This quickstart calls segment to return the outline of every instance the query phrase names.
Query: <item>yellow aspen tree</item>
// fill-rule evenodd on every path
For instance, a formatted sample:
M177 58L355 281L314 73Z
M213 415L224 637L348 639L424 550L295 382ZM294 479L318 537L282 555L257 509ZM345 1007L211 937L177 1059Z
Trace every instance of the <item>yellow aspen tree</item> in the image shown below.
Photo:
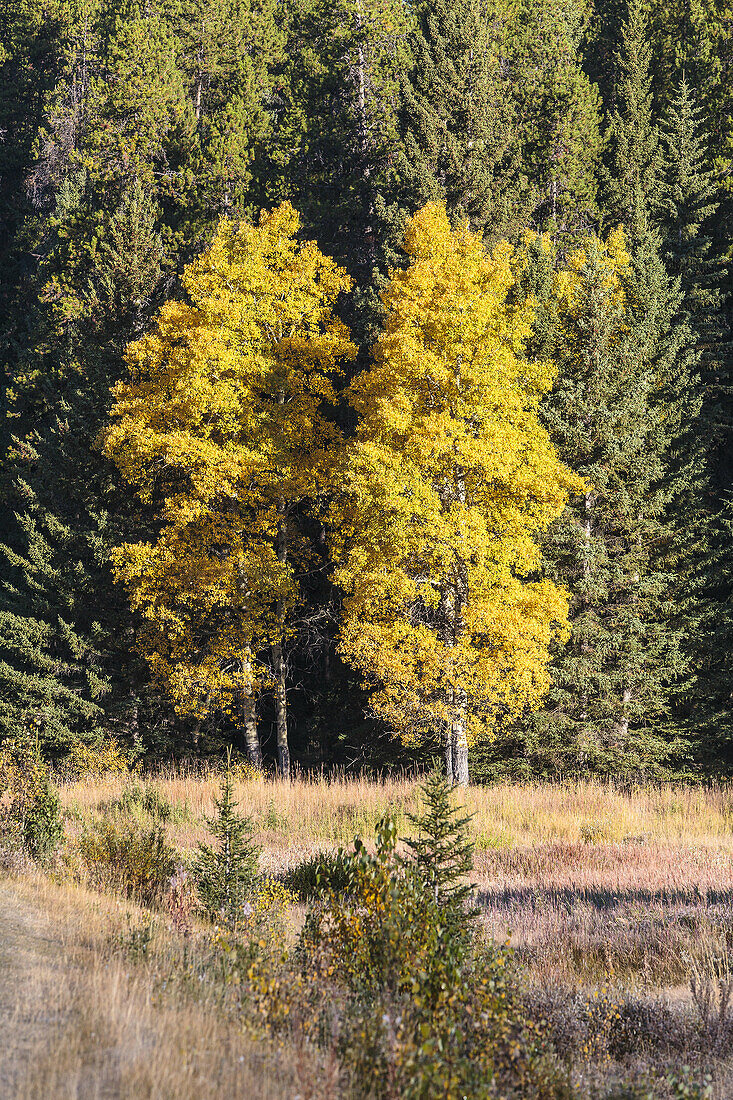
M201 719L219 710L243 727L251 760L261 761L255 709L259 690L274 687L279 769L289 775L284 644L299 597L296 571L308 549L295 531L295 512L325 491L330 451L339 434L321 410L335 399L333 377L341 361L356 354L347 329L331 312L340 292L349 288L349 277L312 242L298 244L299 217L287 202L261 217L258 226L223 221L210 248L186 269L183 280L188 302L170 301L161 308L152 331L126 348L130 378L115 387L112 420L101 441L104 452L155 513L160 530L155 539L120 545L113 553L114 569L144 621L138 641L155 677L168 689L179 713Z
M442 738L448 775L458 784L468 783L468 743L498 718L539 700L548 688L548 647L566 632L568 601L566 591L539 576L538 534L561 513L571 490L581 491L583 482L560 462L538 416L539 400L554 382L551 363L529 361L522 352L532 321L532 304L510 306L512 250L502 242L489 255L479 236L465 228L451 229L444 206L431 202L408 223L405 240L409 267L394 273L384 294L385 328L373 350L373 365L355 378L348 395L360 418L356 436L344 450L341 492L333 508L333 538L338 582L346 595L339 650L374 686L373 709L409 742Z

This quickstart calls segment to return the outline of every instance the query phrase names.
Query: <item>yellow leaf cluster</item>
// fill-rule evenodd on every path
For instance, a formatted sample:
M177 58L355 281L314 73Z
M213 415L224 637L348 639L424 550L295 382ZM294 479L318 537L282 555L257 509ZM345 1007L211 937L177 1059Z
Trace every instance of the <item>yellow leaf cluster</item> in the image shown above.
M563 269L558 272L555 278L554 294L561 313L572 313L582 292L585 271L591 262L601 275L599 286L608 293L612 304L619 308L623 306L625 299L624 280L631 267L631 257L628 251L625 234L621 227L609 232L605 240L595 235L589 236L583 247L570 254Z
M464 228L452 230L443 206L430 203L409 222L405 244L410 266L393 274L384 298L385 330L375 347L373 365L354 380L349 396L360 418L356 438L345 451L340 481L343 489L332 516L338 580L346 595L340 650L377 688L373 699L376 710L409 740L445 730L462 710L474 735L500 712L510 712L539 699L548 687L548 646L566 628L567 594L551 582L537 578L540 561L536 536L562 511L570 491L581 491L583 482L560 462L538 415L539 402L554 380L552 364L528 360L523 351L532 321L532 304L510 305L508 298L513 283L511 247L502 242L489 254L479 236Z
M263 677L255 656L284 632L284 618L298 600L292 560L275 543L291 508L324 491L336 429L322 414L323 404L334 399L333 380L341 362L356 354L347 330L331 313L338 294L349 287L348 277L311 242L298 243L299 215L286 203L260 218L259 225L222 223L210 248L187 268L183 280L187 301L169 301L158 313L155 329L126 349L130 378L115 387L111 424L102 435L101 448L159 518L158 537L116 548L113 566L145 624L139 642L155 676L169 689L180 712L202 716L214 707L233 708L243 693L252 694Z

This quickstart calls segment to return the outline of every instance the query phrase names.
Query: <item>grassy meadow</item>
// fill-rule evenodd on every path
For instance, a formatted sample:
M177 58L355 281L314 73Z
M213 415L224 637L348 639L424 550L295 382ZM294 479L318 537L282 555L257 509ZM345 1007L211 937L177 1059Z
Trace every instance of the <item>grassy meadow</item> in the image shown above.
M623 791L596 783L473 787L459 795L469 813L480 936L509 948L513 978L526 1016L535 1020L567 1082L568 1093L540 1089L510 1095L624 1100L733 1097L733 791L724 787L657 787ZM46 870L8 856L0 886L0 916L11 928L10 908L36 930L25 939L47 946L32 959L16 1010L17 1058L8 1044L0 1069L18 1097L336 1097L351 1096L336 1049L315 1041L290 1001L288 1026L263 1025L263 1002L227 976L227 951L190 902L170 895L151 909L84 875L75 847L88 824L119 812L130 789L156 792L145 801L129 799L124 814L137 828L158 814L167 839L185 864L200 842L207 842L220 777L172 768L144 780L122 775L91 777L60 784L65 836L61 852ZM410 832L409 816L419 809L419 788L412 779L298 778L287 784L261 776L235 782L235 797L256 828L262 870L275 885L314 853L347 845L359 834L371 848L377 823L387 811L395 816L400 836ZM306 903L283 888L274 938L283 949L292 951L305 921ZM268 1006L279 996L268 977Z

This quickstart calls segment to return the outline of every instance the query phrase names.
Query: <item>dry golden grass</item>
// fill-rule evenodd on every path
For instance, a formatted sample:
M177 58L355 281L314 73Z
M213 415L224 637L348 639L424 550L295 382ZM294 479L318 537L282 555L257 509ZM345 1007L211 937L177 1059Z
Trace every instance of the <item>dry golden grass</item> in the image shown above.
M246 1039L236 1021L207 1002L166 997L152 968L131 964L124 954L110 950L110 942L143 916L127 904L37 877L0 880L0 916L3 928L14 927L13 949L24 962L0 988L0 1017L4 1024L0 1064L0 1094L19 1100L90 1100L102 1097L117 1100L192 1098L207 1100L252 1097L275 1100L335 1097L335 1067L306 1049L280 1048ZM165 928L159 935L172 936Z
M601 783L577 782L564 784L502 784L492 787L470 788L465 795L466 809L474 814L472 826L479 850L561 841L575 843L584 839L626 843L634 841L711 846L733 852L733 787L666 787L642 788L626 793ZM356 834L371 835L378 819L389 809L397 815L400 828L407 827L405 815L416 810L419 796L418 785L411 779L390 779L380 782L349 778L298 778L287 784L265 777L236 784L236 795L245 811L252 815L267 848L305 851L317 846L350 842ZM171 836L181 847L190 847L205 836L204 818L212 813L218 780L215 774L203 776L170 770L150 781L179 812L177 822L170 827ZM62 788L63 805L82 814L120 797L125 784L124 776L66 784Z
M498 940L510 935L529 995L541 1016L559 1016L562 1028L570 1028L583 1000L579 991L610 987L642 1029L651 1029L656 1058L701 1059L698 1013L689 988L699 952L733 927L733 789L724 788L642 788L626 793L596 782L563 785L509 784L467 790L464 797L476 843L475 874L485 931ZM224 1097L337 1097L337 1065L326 1053L254 1043L241 1034L242 1019L202 997L171 998L151 964L132 961L129 950L110 951L110 938L129 936L129 923L146 919L132 904L33 876L0 882L0 953L2 949L3 899L12 894L26 921L32 946L12 1011L14 1043L4 1063L30 1067L7 1094L16 1097ZM355 835L372 837L377 820L388 810L396 815L401 834L411 831L406 815L419 809L419 785L403 777L379 782L352 779L298 778L288 785L265 777L238 782L235 793L243 810L252 816L263 851L262 869L280 872L314 850L349 843ZM62 785L70 838L91 814L105 811L133 783L150 783L172 809L166 829L174 844L185 850L208 837L206 820L213 812L219 777L171 769L145 780L117 776ZM716 1100L733 1095L733 1065L716 1053ZM174 950L177 936L164 912L155 917L159 951ZM294 929L302 919L302 906L289 914ZM0 1020L8 1016L0 982ZM0 1095L4 1095L3 1061L0 1055Z

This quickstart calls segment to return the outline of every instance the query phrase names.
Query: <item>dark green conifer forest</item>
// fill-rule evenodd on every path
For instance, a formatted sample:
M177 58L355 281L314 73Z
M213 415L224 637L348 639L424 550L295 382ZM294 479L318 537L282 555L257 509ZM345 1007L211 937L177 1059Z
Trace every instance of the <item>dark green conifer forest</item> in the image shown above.
M126 378L125 347L149 330L162 303L185 296L182 270L209 245L222 218L252 220L287 199L301 215L301 234L346 269L353 283L336 307L359 349L341 377L342 388L368 363L389 271L405 262L400 246L406 220L429 201L443 201L454 224L467 222L491 245L504 238L531 257L514 290L536 298L531 353L557 363L557 380L541 412L560 458L588 484L543 538L544 572L570 591L570 637L552 652L551 688L540 708L497 721L472 748L472 778L612 776L621 780L724 777L733 774L733 11L730 0L686 0L675 8L658 0L160 0L0 0L0 740L32 732L55 762L80 741L94 746L111 737L146 760L220 753L228 743L245 752L247 738L235 715L213 707L204 719L178 714L139 653L140 622L112 573L111 547L145 538L157 521L99 447L117 382ZM293 512L288 521L303 551L297 612L282 644L260 657L273 673L256 706L264 762L275 763L287 682L287 734L292 762L302 767L386 768L428 759L435 746L407 749L370 712L368 695L336 650L341 602L321 508ZM596 243L621 227L630 257L622 301L610 292ZM583 248L582 295L572 311L559 313L550 290L554 273ZM346 437L356 429L354 413L344 400L332 415Z

